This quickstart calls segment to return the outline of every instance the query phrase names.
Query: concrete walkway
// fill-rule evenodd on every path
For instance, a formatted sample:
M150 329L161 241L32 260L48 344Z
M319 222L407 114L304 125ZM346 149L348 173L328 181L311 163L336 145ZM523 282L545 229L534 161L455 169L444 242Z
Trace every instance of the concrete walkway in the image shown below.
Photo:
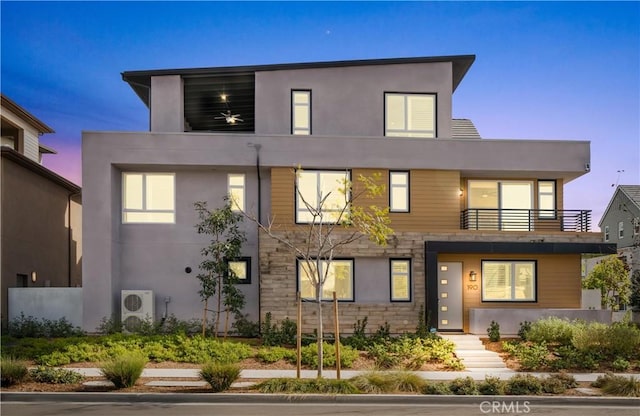
M483 372L490 371L514 372L507 368L504 362L497 352L486 350L481 340L477 335L465 334L456 334L438 333L443 338L452 341L455 345L454 353L461 361L464 365L466 370L473 371L479 371Z

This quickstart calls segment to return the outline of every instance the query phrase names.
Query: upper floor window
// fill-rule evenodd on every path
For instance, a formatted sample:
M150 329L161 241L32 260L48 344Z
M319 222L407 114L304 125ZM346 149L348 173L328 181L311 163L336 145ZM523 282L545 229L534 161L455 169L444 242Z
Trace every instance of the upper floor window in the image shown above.
M122 223L175 223L175 174L171 173L138 173L126 172L122 174L123 183L122 212Z
M292 90L292 134L297 135L311 135L311 90Z
M624 223L625 222L621 221L618 224L618 235L619 239L623 239L624 237Z
M390 301L411 301L411 259L390 259L391 279L391 294Z
M414 94L392 93L385 93L385 136L413 137L430 138L436 137L436 94Z
M231 202L231 207L233 211L245 211L245 174L228 174L228 194L230 198Z
M555 210L556 206L555 185L556 185L555 181L538 181L538 198L539 218L550 219L556 219L556 212Z
M536 301L536 261L485 261L482 261L482 301Z
M315 265L319 264L321 276L326 276L323 286L322 300L333 300L333 292L336 292L336 296L338 300L354 301L353 259L335 259L330 262L326 260L307 262L298 258L298 287L302 298L309 299L315 299L315 283L317 282L318 276Z
M609 226L605 226L604 231L604 236L605 242L608 242L610 239L610 235Z
M640 218L638 217L637 217L633 219L633 235L634 237L639 235L640 233Z
M390 187L389 196L389 206L391 212L409 212L409 172L390 171L389 176Z
M349 198L346 186L350 180L350 171L337 171L301 170L296 173L296 223L334 223L345 218L339 218L346 213L345 211Z

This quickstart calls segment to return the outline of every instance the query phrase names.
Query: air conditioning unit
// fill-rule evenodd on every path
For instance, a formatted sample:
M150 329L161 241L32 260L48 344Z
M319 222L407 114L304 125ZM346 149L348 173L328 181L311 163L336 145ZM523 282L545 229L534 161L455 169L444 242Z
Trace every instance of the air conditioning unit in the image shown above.
M124 332L134 332L140 327L143 322L148 321L153 322L154 316L154 296L152 290L121 290L121 320Z

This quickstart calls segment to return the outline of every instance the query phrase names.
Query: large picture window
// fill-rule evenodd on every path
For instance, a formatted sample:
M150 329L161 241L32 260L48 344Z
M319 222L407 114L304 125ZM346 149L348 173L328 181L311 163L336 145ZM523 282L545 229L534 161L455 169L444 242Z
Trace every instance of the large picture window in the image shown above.
M385 136L407 137L436 138L436 94L415 94L393 93L385 93Z
M338 300L349 301L354 301L353 266L353 259L335 259L330 262L324 260L319 262L320 270L320 275L327 274L323 287L322 300L332 300L334 290ZM298 273L298 287L302 297L306 299L315 299L315 288L313 284L315 278L317 281L316 266L316 262L307 263L305 260L298 259L297 267Z
M406 302L411 300L411 260L407 259L390 259L390 265L391 285L390 300L393 302L404 301Z
M345 208L349 198L348 192L346 191L345 186L350 180L350 172L346 171L324 171L303 170L296 172L296 185L297 189L296 198L296 223L335 223L339 218Z
M536 261L491 261L482 261L482 301L536 301Z
M122 203L122 223L175 223L175 175L172 173L140 173L126 172L122 174L122 188L123 192Z

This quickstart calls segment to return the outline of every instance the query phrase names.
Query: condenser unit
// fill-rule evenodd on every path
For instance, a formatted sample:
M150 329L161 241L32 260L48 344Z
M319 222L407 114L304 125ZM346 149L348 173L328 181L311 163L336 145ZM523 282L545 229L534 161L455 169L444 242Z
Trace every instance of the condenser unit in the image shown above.
M142 323L146 321L153 322L154 316L154 298L152 290L121 290L121 319L123 330L129 332L134 332L139 329Z

